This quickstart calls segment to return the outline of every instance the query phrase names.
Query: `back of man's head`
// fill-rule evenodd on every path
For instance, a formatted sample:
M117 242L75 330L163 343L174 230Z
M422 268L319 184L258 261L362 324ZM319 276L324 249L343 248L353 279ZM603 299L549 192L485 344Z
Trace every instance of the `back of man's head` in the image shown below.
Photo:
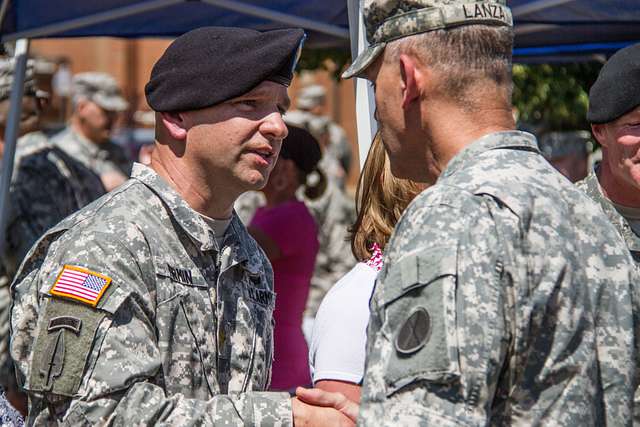
M504 98L510 101L511 89L511 65L513 38L511 13L504 0L471 1L466 0L364 0L364 18L370 47L356 59L350 68L343 74L344 78L359 76L384 52L384 61L397 60L401 54L410 54L421 64L432 68L443 76L441 89L450 98L466 106L476 93L473 89L487 83L493 83L505 92Z

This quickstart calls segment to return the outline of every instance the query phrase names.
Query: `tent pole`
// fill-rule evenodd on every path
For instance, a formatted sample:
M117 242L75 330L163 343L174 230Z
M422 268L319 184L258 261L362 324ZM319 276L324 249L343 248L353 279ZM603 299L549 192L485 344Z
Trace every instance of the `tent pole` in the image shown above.
M1 27L3 22L7 11L8 9L9 1L11 0L2 0L2 4L0 6L0 29Z
M267 8L256 6L239 1L223 0L201 0L205 3L225 9L231 10L240 13L265 19L278 22L292 26L300 27L341 38L346 40L349 36L349 32L345 29L339 26L321 23L314 20L280 12L275 11Z
M4 152L2 160L0 186L0 254L3 252L5 243L5 230L7 223L9 192L10 183L12 175L14 158L18 136L22 106L22 102L29 45L29 39L19 39L16 43L14 58L15 63L14 78L10 95L10 104L4 136Z
M375 97L372 89L365 79L355 77L354 82L356 95L356 115L357 137L359 160L361 171L365 161L370 147L377 130L377 123L374 117L375 107ZM365 30L363 18L361 11L361 5L359 0L348 0L349 25L350 29L352 58L355 59L358 54L366 49L368 45L365 34Z

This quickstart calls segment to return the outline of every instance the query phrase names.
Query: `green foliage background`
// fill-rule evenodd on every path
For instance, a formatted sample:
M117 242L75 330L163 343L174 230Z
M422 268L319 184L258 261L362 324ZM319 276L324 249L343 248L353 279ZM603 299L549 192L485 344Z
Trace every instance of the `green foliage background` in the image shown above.
M588 92L597 77L602 64L595 62L587 63L555 64L538 64L534 65L514 64L513 69L514 90L513 95L513 103L518 109L520 121L524 122L535 127L540 134L547 131L589 129L589 123L585 120L588 107Z

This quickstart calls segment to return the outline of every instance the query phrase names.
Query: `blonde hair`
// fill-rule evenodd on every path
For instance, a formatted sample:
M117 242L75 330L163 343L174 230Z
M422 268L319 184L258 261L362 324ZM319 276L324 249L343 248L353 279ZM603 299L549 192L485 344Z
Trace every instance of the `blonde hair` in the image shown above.
M369 151L358 184L356 194L356 208L357 218L350 230L351 234L351 245L354 256L361 261L370 258L372 254L371 247L375 242L383 250L394 228L402 213L411 201L424 189L424 185L410 180L397 178L392 175L389 162L379 133L375 136Z

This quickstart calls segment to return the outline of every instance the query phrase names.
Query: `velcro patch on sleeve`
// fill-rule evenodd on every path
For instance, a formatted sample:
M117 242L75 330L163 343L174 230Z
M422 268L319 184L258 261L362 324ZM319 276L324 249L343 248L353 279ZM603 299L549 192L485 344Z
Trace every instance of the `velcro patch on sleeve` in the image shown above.
M53 286L50 291L51 294L57 296L74 300L96 307L112 280L110 277L81 267L69 265L64 265Z

